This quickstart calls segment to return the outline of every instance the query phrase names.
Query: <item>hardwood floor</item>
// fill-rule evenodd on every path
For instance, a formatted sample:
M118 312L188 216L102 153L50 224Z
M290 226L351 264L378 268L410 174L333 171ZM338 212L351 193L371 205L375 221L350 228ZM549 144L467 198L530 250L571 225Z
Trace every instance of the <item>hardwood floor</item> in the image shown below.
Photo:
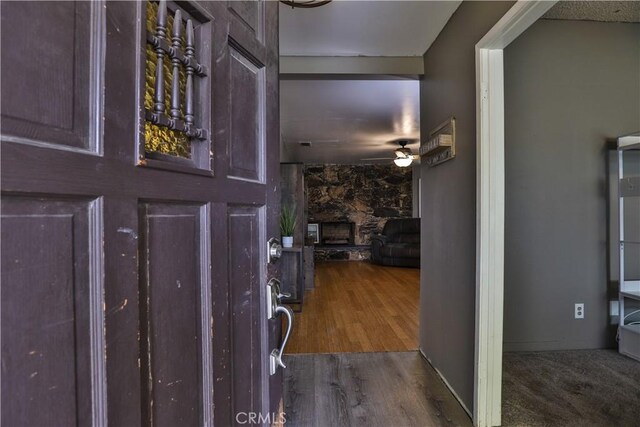
M418 345L419 269L377 266L366 262L323 262L316 264L315 288L305 292L303 311L295 314L295 322L292 337L286 349L286 353L323 353L397 351L417 350Z
M284 399L286 419L286 426L294 427L359 426L408 426L472 426L471 420L446 387L433 369L417 351L408 352L290 355L284 357L288 367L284 370L285 380Z

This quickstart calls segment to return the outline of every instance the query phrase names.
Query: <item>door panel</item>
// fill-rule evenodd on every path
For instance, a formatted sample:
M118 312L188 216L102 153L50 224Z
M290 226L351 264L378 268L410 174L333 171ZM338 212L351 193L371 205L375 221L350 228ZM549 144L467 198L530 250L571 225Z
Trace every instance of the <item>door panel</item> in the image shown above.
M263 182L264 152L264 68L255 64L236 50L231 48L230 90L231 120L230 157L229 174L234 177Z
M277 2L229 6L226 2L167 2L170 16L183 10L183 37L187 18L195 19L195 58L204 67L193 87L194 126L207 131L190 140L191 159L145 150L145 75L148 43L145 2L91 2L72 3L12 2L2 6L2 124L1 133L2 245L2 422L14 426L46 424L56 417L56 424L110 425L230 425L235 423L235 411L260 412L275 411L281 398L281 375L268 376L268 354L279 342L280 321L265 319L266 279L279 276L278 265L266 265L266 237L278 236L279 172ZM181 92L180 120L185 120L186 98ZM164 49L176 40L169 38L152 47ZM184 67L194 62L183 59L166 67Z
M91 113L98 114L93 108L96 103L99 73L91 68L91 56L101 52L96 44L105 30L99 25L102 8L89 2L70 2L13 2L3 5L1 39L1 60L3 64L12 64L3 71L1 81L3 104L2 132L6 140L11 139L26 142L52 144L82 149L93 149ZM42 25L30 37L25 37L24 29L29 28L34 20L41 22L56 22L56 25Z
M204 245L201 227L201 207L185 205L144 204L141 213L143 223L141 237L142 268L141 277L141 305L142 331L141 355L147 416L157 426L198 425L202 417L202 402L211 402L209 389L203 397L202 377L209 374L209 370L204 368L203 361L211 357L207 347L203 346L203 341L211 339L208 326L203 334L201 319L208 316L209 310L203 310L204 306L201 296L208 281L200 278L202 257L201 249Z
M262 407L262 390L260 386L263 367L261 332L262 305L260 301L262 277L261 269L261 250L264 240L261 235L261 213L259 208L236 206L230 206L228 212L228 232L229 276L231 308L231 334L232 338L231 353L233 401L233 415Z
M262 40L263 34L264 18L263 1L259 0L255 0L251 1L229 1L229 8L232 12L246 27L253 35L257 40Z
M107 419L110 426L138 426L142 421L142 409L145 404L142 399L141 387L142 383L140 352L140 306L139 261L138 253L140 245L139 202L134 198L109 196L104 198L104 247L105 291L105 324L107 357L106 362L108 406Z
M91 286L100 286L91 278L92 258L90 245L96 236L92 232L94 203L87 201L36 199L11 197L3 199L2 214L2 375L2 424L13 425L12 420L23 419L26 425L48 425L52 419L59 420L61 425L89 424L92 420L92 404L103 397L99 392L105 379L99 368L103 362L100 337L92 338L92 328L102 323L102 303L93 297L100 292ZM13 396L24 396L20 400Z

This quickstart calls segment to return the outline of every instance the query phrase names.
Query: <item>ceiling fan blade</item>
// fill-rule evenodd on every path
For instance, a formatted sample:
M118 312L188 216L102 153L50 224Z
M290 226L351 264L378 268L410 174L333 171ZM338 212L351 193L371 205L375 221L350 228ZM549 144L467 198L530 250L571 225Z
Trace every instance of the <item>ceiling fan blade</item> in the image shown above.
M359 159L363 161L369 160L373 161L374 160L380 160L378 161L385 160L394 160L395 158L390 157L387 157L383 158L367 158Z

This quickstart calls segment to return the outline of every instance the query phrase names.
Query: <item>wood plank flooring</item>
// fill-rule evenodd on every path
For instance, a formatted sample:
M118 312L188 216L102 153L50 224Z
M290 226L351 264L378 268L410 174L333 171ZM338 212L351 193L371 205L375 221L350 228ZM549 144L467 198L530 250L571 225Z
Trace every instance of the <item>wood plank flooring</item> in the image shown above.
M419 277L420 269L377 266L367 262L321 262L316 264L315 288L305 292L303 309L301 313L296 313L292 337L286 349L286 353L327 353L350 352L403 351L418 349L418 341Z
M383 426L387 427L416 426L434 427L439 426L472 426L471 420L446 387L433 369L417 351L409 352L318 354L301 354L284 356L288 368L284 370L285 380L284 398L286 426L293 427L364 426L368 427Z

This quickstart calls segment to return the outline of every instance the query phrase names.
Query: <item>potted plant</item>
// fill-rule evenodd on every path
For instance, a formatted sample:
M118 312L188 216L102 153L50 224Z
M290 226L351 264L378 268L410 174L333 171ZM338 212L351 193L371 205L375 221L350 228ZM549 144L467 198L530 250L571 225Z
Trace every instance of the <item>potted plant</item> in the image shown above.
M290 248L293 246L293 236L294 232L297 222L296 215L296 211L295 207L287 206L283 206L281 214L280 222L280 226L282 238L283 247Z

